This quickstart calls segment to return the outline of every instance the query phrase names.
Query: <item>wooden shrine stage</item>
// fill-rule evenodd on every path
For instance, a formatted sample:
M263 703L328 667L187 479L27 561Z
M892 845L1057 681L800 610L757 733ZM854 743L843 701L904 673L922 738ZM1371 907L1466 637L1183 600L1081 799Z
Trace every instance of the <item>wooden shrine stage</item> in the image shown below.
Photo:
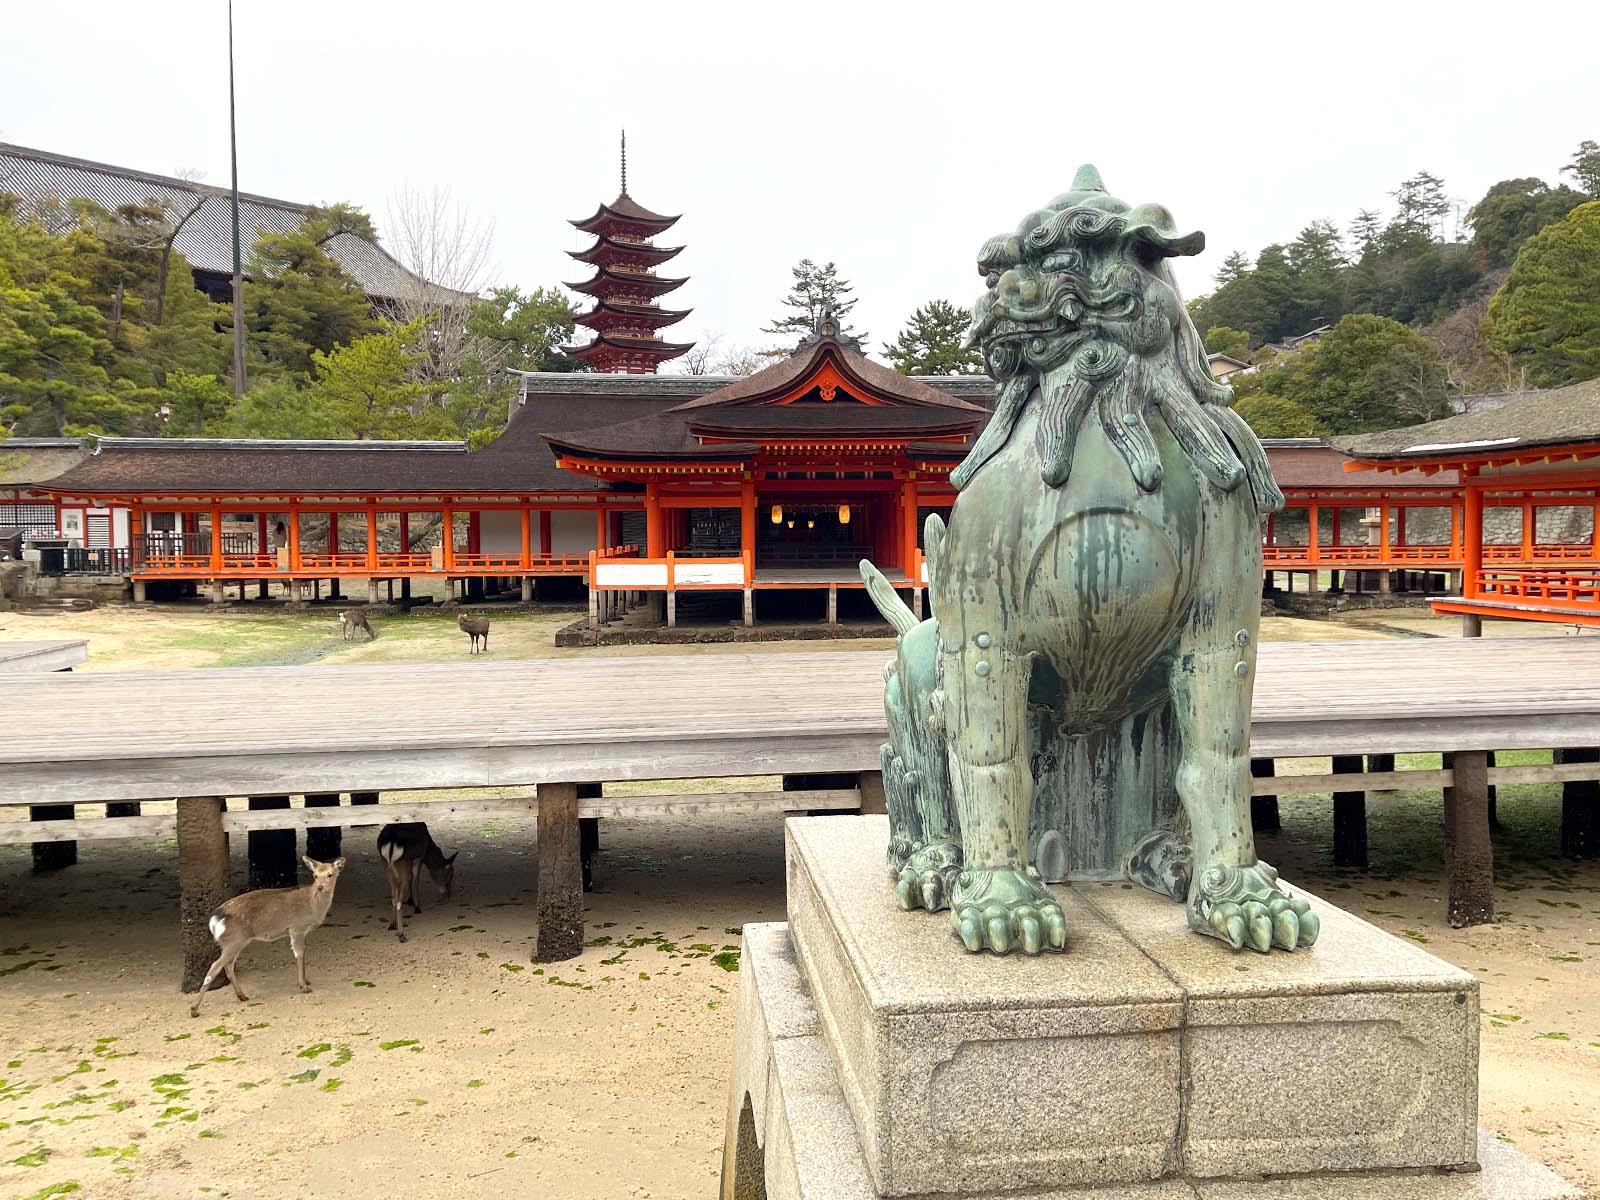
M583 948L580 819L758 809L883 811L878 748L886 736L881 700L886 652L849 651L401 664L0 676L0 696L11 734L0 745L0 805L51 807L70 820L0 821L0 844L177 835L189 979L197 980L212 952L204 924L210 906L228 895L226 833L423 819L430 813L534 813L539 821L536 955L541 961L575 956ZM1346 837L1354 825L1348 800L1370 790L1410 786L1445 789L1451 917L1458 925L1490 920L1493 913L1488 796L1491 783L1594 780L1600 763L1572 761L1536 766L1489 768L1489 752L1512 749L1588 750L1600 746L1600 637L1266 643L1261 646L1252 751L1258 760L1336 755L1335 774L1256 779L1258 796L1338 792L1345 798ZM859 786L802 791L627 797L578 794L610 781L847 773ZM341 806L338 794L425 788L531 787L537 794L524 798ZM1363 773L1361 757L1445 751L1443 770ZM176 798L177 815L76 816L68 806ZM308 795L327 807L230 807L215 798ZM451 696L478 696L478 703L440 703Z

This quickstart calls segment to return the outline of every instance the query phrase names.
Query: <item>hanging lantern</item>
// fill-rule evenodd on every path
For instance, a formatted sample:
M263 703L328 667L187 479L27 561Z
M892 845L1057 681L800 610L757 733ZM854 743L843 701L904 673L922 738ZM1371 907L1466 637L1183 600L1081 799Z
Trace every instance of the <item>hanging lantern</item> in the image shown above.
M785 523L789 529L793 529L796 522L792 519L790 519Z
M810 529L815 527L815 519L807 519L806 524L807 528Z
M851 518L851 510L849 504L840 504L838 511L838 519L841 524L849 525Z
M770 516L771 522L775 525L782 524L784 519L782 504L775 504L771 507Z

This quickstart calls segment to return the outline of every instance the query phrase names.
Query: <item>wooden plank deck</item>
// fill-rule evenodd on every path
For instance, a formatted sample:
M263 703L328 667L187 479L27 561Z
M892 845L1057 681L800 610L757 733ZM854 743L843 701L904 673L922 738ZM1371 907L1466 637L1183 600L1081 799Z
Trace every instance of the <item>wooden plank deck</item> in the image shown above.
M0 641L0 673L46 673L68 670L88 660L87 639L61 639L54 640Z
M767 653L166 671L3 677L0 694L13 734L0 745L0 804L123 801L194 795L241 795L434 787L520 786L571 780L601 781L874 770L886 733L881 700L886 652ZM1600 745L1600 637L1284 643L1261 645L1252 752L1267 757Z
M540 873L538 916L561 915L560 954L572 946L577 823L582 817L674 809L660 798L571 798L574 782L859 772L860 796L815 796L817 807L865 807L885 730L881 698L887 650L495 661L46 675L0 674L0 699L13 735L0 744L0 805L58 806L55 816L72 818L72 804L178 798L177 818L125 816L70 821L79 837L90 824L142 823L178 832L180 876L202 881L185 887L186 979L195 985L206 964L203 917L218 900L216 854L226 832L421 818L415 803L362 808L224 810L214 797L544 785L529 807L542 820L561 818L560 844L573 846L573 869ZM1425 783L1445 785L1454 864L1471 838L1488 847L1486 755L1494 749L1600 747L1600 637L1268 643L1261 646L1252 749L1261 758L1440 752L1454 756ZM1459 886L1452 873L1452 909L1466 924L1493 915L1486 856ZM812 808L797 796L751 794L743 803ZM1600 767L1543 767L1541 778L1591 778ZM1257 794L1306 790L1258 779Z

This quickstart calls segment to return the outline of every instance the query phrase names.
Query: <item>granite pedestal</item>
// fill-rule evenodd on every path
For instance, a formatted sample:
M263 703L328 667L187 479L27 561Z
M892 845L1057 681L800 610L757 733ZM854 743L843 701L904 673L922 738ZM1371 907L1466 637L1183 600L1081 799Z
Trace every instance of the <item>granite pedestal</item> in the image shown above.
M1323 934L1316 947L1295 954L1238 952L1187 931L1180 907L1145 890L1103 883L1054 888L1068 921L1068 953L1034 958L967 955L950 929L947 914L903 913L894 902L883 857L888 825L884 817L821 817L788 822L788 924L746 926L723 1188L725 1200L788 1195L822 1198L1050 1196L1256 1200L1282 1196L1553 1200L1579 1195L1551 1172L1476 1130L1478 995L1475 978L1317 899Z

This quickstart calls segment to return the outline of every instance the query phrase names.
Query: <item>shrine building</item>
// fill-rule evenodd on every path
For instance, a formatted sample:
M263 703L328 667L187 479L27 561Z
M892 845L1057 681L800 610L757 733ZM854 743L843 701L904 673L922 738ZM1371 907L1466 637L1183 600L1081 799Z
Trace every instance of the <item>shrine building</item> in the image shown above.
M574 288L594 301L577 320L594 336L564 350L593 371L522 373L504 433L478 451L461 442L272 441L107 437L35 448L50 455L0 502L0 516L39 532L46 514L66 543L65 568L127 576L137 598L197 587L265 596L274 582L296 597L363 587L370 602L422 578L447 580L452 595L519 594L526 601L541 587L587 590L592 624L603 624L645 599L672 625L679 593L725 593L750 624L761 592L815 592L823 619L837 620L839 592L862 587L856 563L870 557L920 608L927 575L921 544L924 519L953 505L949 477L989 418L995 385L985 376L906 377L873 360L828 317L787 356L747 378L658 374L658 368L692 348L662 335L688 313L658 303L687 281L656 274L682 250L654 244L678 219L652 212L628 196L625 173L619 197L573 225L595 241L572 256L595 270ZM1263 523L1264 584L1357 590L1424 587L1442 593L1439 610L1522 616L1547 606L1550 620L1600 614L1595 585L1600 546L1594 514L1600 477L1600 428L1577 418L1599 407L1591 393L1564 389L1492 412L1330 444L1317 439L1267 440L1265 449L1288 504ZM1215 376L1237 369L1231 361L1210 363ZM1515 433L1526 416L1541 433Z

